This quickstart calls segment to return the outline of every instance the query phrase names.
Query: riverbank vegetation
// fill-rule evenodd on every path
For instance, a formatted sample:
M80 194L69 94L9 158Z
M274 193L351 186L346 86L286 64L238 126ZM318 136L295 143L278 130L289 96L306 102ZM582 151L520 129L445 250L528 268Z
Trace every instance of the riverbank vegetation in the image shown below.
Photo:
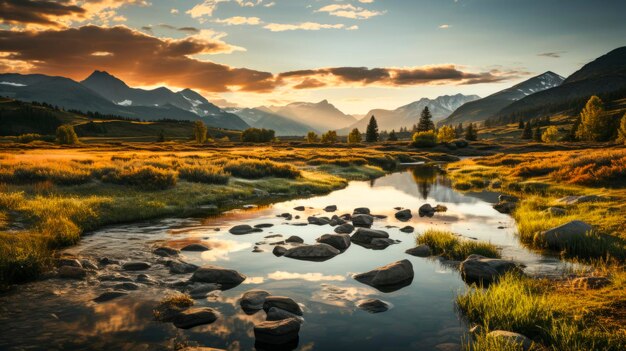
M500 256L496 246L490 243L475 241L467 239L463 239L455 235L451 232L429 229L417 237L417 244L428 245L434 255L438 255L449 260L455 260L460 261L464 260L470 255L475 254L490 258L499 258Z

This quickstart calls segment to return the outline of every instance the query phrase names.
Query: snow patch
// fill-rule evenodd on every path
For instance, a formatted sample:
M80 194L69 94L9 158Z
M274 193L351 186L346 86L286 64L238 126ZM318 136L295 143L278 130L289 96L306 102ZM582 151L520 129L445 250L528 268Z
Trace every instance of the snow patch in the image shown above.
M0 84L4 85L8 85L17 87L21 87L28 86L24 84L11 82L3 81L4 82L0 82Z
M124 100L120 102L118 102L115 104L122 106L131 106L132 104L132 100L127 100L129 99L125 100Z

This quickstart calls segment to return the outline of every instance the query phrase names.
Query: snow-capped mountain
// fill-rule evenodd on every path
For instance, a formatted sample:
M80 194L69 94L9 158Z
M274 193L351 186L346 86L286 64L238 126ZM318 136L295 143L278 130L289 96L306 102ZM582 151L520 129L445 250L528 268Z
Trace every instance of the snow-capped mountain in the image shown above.
M439 123L441 125L451 125L468 122L476 122L483 121L492 116L505 107L513 102L538 92L558 86L564 81L564 77L548 70L547 72L529 79L506 89L500 91L481 99L464 104L457 109L447 118Z

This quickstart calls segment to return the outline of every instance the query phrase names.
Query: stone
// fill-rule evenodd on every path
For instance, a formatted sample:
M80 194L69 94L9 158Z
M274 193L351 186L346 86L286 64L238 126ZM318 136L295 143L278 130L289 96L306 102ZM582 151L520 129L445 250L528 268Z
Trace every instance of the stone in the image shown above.
M335 205L329 205L324 208L324 211L329 212L335 212L337 210L337 206Z
M119 261L117 260L111 259L107 257L103 257L99 259L99 264L102 266L106 266L112 264L119 264Z
M572 280L571 285L578 288L593 289L598 289L607 286L611 283L610 279L606 277L580 277Z
M352 233L353 230L354 232L354 227L352 224L348 223L344 223L344 224L339 225L333 230L337 233L342 234L348 234Z
M58 271L58 275L60 278L71 279L81 279L85 278L87 274L86 270L81 267L71 266L61 266Z
M270 308L275 307L289 312L294 314L298 316L302 316L303 312L300 306L292 299L288 297L270 295L265 298L263 305L263 309L267 312Z
M406 226L398 230L402 231L400 232L409 233L413 233L415 229L413 228L415 227L410 226Z
M304 245L291 248L287 250L284 254L285 257L302 260L317 261L324 261L329 259L341 253L340 251L332 246L322 243L318 244L310 245Z
M106 302L122 296L126 296L128 294L127 292L119 291L109 291L101 294L97 297L92 300L97 303Z
M368 272L354 275L353 278L360 282L374 287L383 292L389 292L397 290L402 287L409 285L412 281L414 274L413 267L410 261L405 259L380 267Z
M386 232L381 230L377 230L366 228L358 228L356 232L350 238L352 242L359 244L366 245L371 244L372 240L376 238L389 238L389 234Z
M424 217L425 216L430 217L434 216L434 215L436 211L430 204L425 204L421 206L420 207L418 211L420 217Z
M284 241L287 243L304 243L304 240L298 236L291 236Z
M268 223L262 223L254 225L254 228L269 228L274 226L274 224Z
M158 282L147 274L138 274L136 278L136 282L150 285L154 285L158 284Z
M190 244L182 248L181 251L204 252L210 250L210 248L204 245L197 243L193 243L195 244Z
M378 299L365 299L357 301L356 306L360 309L373 314L375 313L379 313L387 311L391 306L387 303Z
M365 214L359 214L352 216L352 224L356 227L365 227L370 228L373 223L374 219L372 216Z
M427 245L423 244L417 246L413 248L408 249L404 252L406 253L413 256L422 257L428 257L432 255L432 251L430 247Z
M113 288L116 290L137 290L139 289L139 285L136 284L131 282L124 282L116 284Z
M174 325L178 328L183 329L188 329L200 325L210 324L216 321L219 315L217 311L211 308L205 307L198 307L194 308L190 308L182 311L174 317L172 321Z
M262 232L262 229L258 228L254 228L249 225L238 225L233 227L228 231L232 234L237 235L243 235L252 233L257 232Z
M512 345L521 346L522 350L526 351L530 350L533 346L532 340L525 336L521 334L513 332L500 330L495 330L487 333L487 337L495 339L499 339L504 341L508 344L512 346Z
M372 239L369 245L371 249L378 250L382 250L388 247L389 246L397 243L396 241L388 238L375 238L373 239Z
M358 207L360 208L355 208L353 212L353 215L364 214L370 215L370 209L365 207Z
M410 209L403 209L405 210L401 210L395 213L395 218L401 221L407 221L412 218L412 214Z
M153 250L153 253L159 256L164 257L174 257L179 255L180 251L176 249L168 247L163 246L157 248Z
M513 212L516 209L517 203L513 202L500 202L494 205L493 204L493 208L499 212L505 214L509 214Z
M245 310L259 310L263 309L263 306L267 297L271 295L269 292L261 290L251 290L244 293L241 298L240 302L240 306Z
M479 283L487 285L498 280L500 276L508 272L521 272L517 266L513 261L485 257L480 255L473 254L467 257L465 261L461 262L459 269L464 280L469 283Z
M311 216L307 218L307 220L309 224L318 225L325 225L330 223L331 219L327 217L317 217Z
M564 216L566 214L566 210L560 207L549 207L546 211L552 216L556 217L560 216Z
M337 216L333 216L333 217L329 223L329 225L333 226L334 227L340 225L346 224L346 221L342 219Z
M72 258L61 258L56 260L56 266L58 267L69 266L74 267L83 268L82 264L81 263L78 259Z
M190 291L189 289L189 294L192 298L197 299L201 299L206 298L208 294L214 291L221 289L221 285L213 283L197 283L192 285Z
M304 323L304 319L300 316L296 315L292 313L276 307L272 307L267 311L266 316L266 320L269 321L273 321L289 319L294 319L300 323L300 324Z
M122 269L126 270L127 271L137 271L149 269L151 266L150 264L146 262L136 261L129 261L131 262L127 262L122 265Z
M292 208L297 211L304 211L305 209L305 207L303 206L299 206Z
M169 269L170 273L175 274L182 274L191 273L195 272L198 268L198 266L193 264L187 263L183 261L171 261L169 264Z
M350 236L347 234L324 234L315 241L326 244L331 246L338 250L343 251L347 249L351 244Z
M579 220L575 220L548 230L541 233L540 234L541 239L546 243L548 247L555 249L561 249L566 248L581 240L589 233L593 232L593 228L591 225Z
M274 345L282 345L298 339L298 335L300 328L300 324L297 320L290 318L286 319L273 321L266 321L258 323L254 327L254 332L257 343L258 342Z
M282 237L282 235L280 234L275 234L271 235L268 235L263 238L275 238Z
M285 247L281 246L275 246L272 252L275 256L279 257L284 255L285 254L287 250Z
M519 200L520 199L515 196L514 196L502 194L500 196L499 194L498 201L501 202L518 202Z
M242 283L246 278L246 276L234 270L211 265L207 265L199 268L194 272L190 280L195 282L214 283L219 284L227 288L236 286Z
M98 279L101 281L115 281L122 282L124 281L131 282L133 281L130 277L116 273L112 274L107 274L99 276Z

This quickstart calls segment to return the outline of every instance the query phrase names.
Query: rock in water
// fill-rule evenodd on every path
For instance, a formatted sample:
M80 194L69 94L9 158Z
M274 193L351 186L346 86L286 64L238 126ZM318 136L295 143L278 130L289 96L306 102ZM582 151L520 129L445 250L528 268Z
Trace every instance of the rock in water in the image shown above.
M249 225L238 225L233 227L228 231L232 234L237 235L241 235L248 234L256 232L262 232L262 229L258 228L254 228Z
M181 249L183 251L202 252L210 250L210 248L204 245L197 243L193 243L195 244L190 244L186 246Z
M304 321L304 319L300 316L298 316L290 312L275 307L271 307L267 312L266 320L269 321L274 321L288 319L294 319L298 321L301 325Z
M119 297L124 296L128 294L127 292L119 291L108 291L110 292L105 292L100 295L94 299L93 300L93 301L98 303L105 302L112 300Z
M179 250L173 248L162 246L164 247L159 247L153 250L153 253L159 256L164 257L171 257L178 256L180 252Z
M246 310L258 310L262 309L266 299L270 295L267 291L259 290L250 290L242 295L240 302L241 307Z
M585 222L577 220L575 220L543 232L540 235L543 240L550 248L557 249L562 249L572 245L576 242L580 240L593 231L593 227Z
M418 211L420 217L424 217L425 216L429 217L433 217L436 211L430 204L425 204L421 206Z
M351 243L349 234L325 234L318 238L316 242L327 244L333 247L338 250L342 251L347 249Z
M285 247L281 246L275 246L272 252L275 256L279 257L284 255L285 254L287 250Z
M327 217L317 217L311 216L307 218L307 220L309 224L318 225L325 225L330 223L331 219Z
M318 261L322 261L327 260L341 253L339 250L329 245L322 243L319 244L299 246L291 248L286 251L284 255L286 257L303 260Z
M256 324L254 328L255 337L258 342L274 345L282 345L298 339L298 335L300 328L300 323L294 319L290 318L276 321L267 321Z
M423 245L419 245L416 247L409 249L406 250L405 253L415 256L420 257L428 257L432 255L432 251L430 247L428 245L422 244Z
M401 227L400 231L406 233L413 233L414 231L414 227L410 226L406 226L402 228Z
M520 272L519 269L515 263L511 261L500 259L487 258L480 255L473 254L460 264L460 268L461 274L464 280L469 283L480 283L488 285L496 280L502 275L510 271L513 272Z
M195 272L198 268L196 265L188 263L182 261L178 261L174 260L174 261L169 262L170 273L175 274L183 274Z
M389 292L397 290L402 287L409 285L412 281L414 274L413 268L411 262L405 259L380 267L368 272L354 275L353 278L360 282L374 287L383 292Z
M329 205L324 208L324 211L329 212L335 212L337 210L337 206L335 205Z
M381 300L377 299L365 299L357 301L356 306L361 309L370 313L379 313L384 312L388 310L390 306L389 304Z
M337 233L342 234L348 234L352 233L353 230L354 232L354 227L353 225L348 223L344 223L344 224L339 225L333 230Z
M136 271L149 269L152 266L148 263L146 262L134 261L136 262L130 261L132 262L127 262L122 265L122 269L129 271Z
M499 212L504 214L508 214L512 213L515 209L517 205L517 203L513 202L500 202L494 205L493 204L493 208Z
M210 283L201 283L197 284L194 284L189 292L189 294L192 298L197 299L201 299L206 298L208 294L212 292L220 289L222 287L218 284Z
M358 207L360 208L355 208L353 212L353 215L364 214L370 215L370 209L365 207Z
M246 276L234 270L210 265L199 267L191 277L191 281L197 282L212 283L219 284L228 289L229 288L236 286L243 282L246 278Z
M291 236L284 241L287 243L304 243L304 240L301 238L297 236Z
M356 227L366 227L368 228L372 226L374 219L372 216L365 214L359 214L352 216L351 221L352 219L352 224Z
M213 323L218 317L218 312L211 308L205 307L199 307L197 308L191 308L184 310L175 316L172 321L175 326L182 329L187 329L191 328L195 326Z
M376 238L389 238L389 234L386 232L381 230L377 230L365 228L359 228L351 237L351 241L355 243L363 245L367 245L371 244L372 240Z
M80 267L72 266L61 266L58 271L58 275L60 278L71 279L81 279L85 278L87 273L86 270Z
M395 218L401 221L407 221L412 218L412 214L410 209L403 209L405 210L401 210L395 213Z
M280 296L275 296L271 295L267 296L263 305L263 309L267 312L270 308L275 307L289 312L294 314L298 316L302 316L303 312L300 306L292 299L288 297Z

